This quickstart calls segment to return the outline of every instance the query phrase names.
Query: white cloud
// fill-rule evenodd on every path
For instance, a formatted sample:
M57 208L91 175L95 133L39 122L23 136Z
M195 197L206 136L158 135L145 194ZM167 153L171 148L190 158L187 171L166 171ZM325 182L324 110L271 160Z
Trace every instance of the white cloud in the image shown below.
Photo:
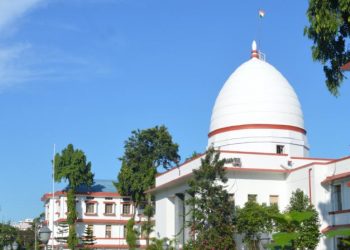
M0 0L0 31L5 28L18 18L23 15L23 14L37 5L38 3L44 1L42 0Z
M17 83L26 81L35 78L35 72L30 70L26 68L19 62L23 59L22 57L26 52L30 50L31 45L27 43L14 43L11 45L6 45L0 44L0 91L5 87L11 86ZM45 0L0 0L0 37L2 41L6 40L6 31L13 30L13 27L16 21L30 10L39 5L39 3Z

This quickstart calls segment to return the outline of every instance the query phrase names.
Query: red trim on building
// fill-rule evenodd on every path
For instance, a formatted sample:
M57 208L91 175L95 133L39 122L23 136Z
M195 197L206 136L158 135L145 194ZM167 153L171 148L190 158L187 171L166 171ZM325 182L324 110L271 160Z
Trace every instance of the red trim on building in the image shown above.
M320 158L304 157L291 157L291 159L295 159L306 160L316 160L329 161L333 161L337 159L324 158Z
M346 213L350 213L350 209L346 209L348 210L344 210L332 211L328 213L329 215L340 214Z
M119 194L120 193L114 192L87 192L83 193L76 193L76 195L80 195L96 197L124 197ZM52 193L45 193L42 197L41 200L43 201L52 198ZM67 196L67 192L65 191L58 191L53 195L58 196Z
M99 214L95 213L84 213L85 216L96 216Z
M109 202L105 201L104 200L104 204L112 204L112 205L117 203L109 201L107 201Z
M280 156L289 156L286 154L280 154L274 153L260 152L244 151L240 151L222 150L218 150L216 151L221 153L240 154L244 154L261 155ZM157 174L156 178L165 174L172 171L177 170L181 167L189 163L190 162L195 160L205 155L205 153L203 153L191 159L186 161L177 167L175 167L166 171L162 173Z
M116 214L114 213L103 213L104 216L116 216Z
M342 228L350 228L350 224L340 224L342 225L329 226L321 230L321 233L327 233L327 232Z
M343 71L350 71L350 62L348 62L342 66L341 67L340 69Z
M85 246L88 248L97 249L95 248L108 249L129 249L129 246L127 245L121 245L109 244L111 245L105 244L96 244L89 246ZM139 245L138 244L137 248L145 249L146 247L147 246Z
M247 129L270 129L287 130L301 133L306 135L306 133L307 133L305 129L299 127L288 125L268 124L247 124L243 125L230 126L222 128L221 128L211 131L208 135L208 137L211 137L218 134L227 132L231 131Z
M178 166L174 167L173 168L166 171L162 173L158 173L156 177L162 176L163 175L167 173L177 169L197 159L205 155L205 153L201 153L203 154L200 154L188 160L187 160Z
M94 200L85 200L85 203L88 204L97 204L98 202Z
M231 167L224 167L224 169L230 171L247 172L261 172L278 173L288 173L291 171L282 169L277 169L259 168L249 168Z
M279 154L275 153L261 152L242 151L238 151L224 150L220 150L217 152L224 153L240 154L244 154L261 155L278 156L288 156L288 154Z
M350 177L350 172L346 172L344 173L343 173L331 176L326 177L326 179L325 179L320 183L322 184L326 184L336 180L338 180Z

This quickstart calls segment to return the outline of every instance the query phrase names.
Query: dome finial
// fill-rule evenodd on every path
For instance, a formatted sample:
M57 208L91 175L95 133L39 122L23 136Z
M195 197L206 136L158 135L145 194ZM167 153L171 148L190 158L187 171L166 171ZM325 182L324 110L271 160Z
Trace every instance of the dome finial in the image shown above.
M253 40L252 45L252 50L251 57L254 58L258 58L259 60L259 54L257 48L257 44L255 40Z

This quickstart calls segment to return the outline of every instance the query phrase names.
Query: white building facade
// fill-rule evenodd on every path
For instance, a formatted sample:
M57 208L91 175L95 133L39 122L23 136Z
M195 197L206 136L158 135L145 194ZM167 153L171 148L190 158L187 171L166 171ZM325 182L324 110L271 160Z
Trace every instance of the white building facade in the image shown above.
M320 214L322 232L344 227L350 227L350 157L335 159L309 158L309 149L302 111L298 98L292 87L279 71L259 57L255 42L253 42L251 59L241 65L229 78L219 93L214 106L211 119L208 144L221 152L221 158L234 158L234 163L226 166L228 180L227 187L228 192L233 195L236 205L242 207L248 201L248 197L253 197L260 204L264 203L268 205L276 202L281 210L285 210L293 191L300 189L309 196L310 201ZM192 171L199 168L203 154L177 167L157 176L155 188L150 190L156 197L155 233L159 237L176 238L179 249L189 239L189 232L185 225L189 209L185 202L187 195L187 182L192 175ZM318 245L317 250L337 250L337 239L327 239L323 237ZM238 236L237 241L239 249L246 249Z
M120 196L114 186L112 181L106 180L96 180L91 188L81 187L77 190L76 201L76 206L78 217L76 227L77 234L79 238L84 237L86 228L89 227L92 229L95 240L95 244L90 246L90 248L97 249L129 249L126 240L126 223L133 215L135 209L132 203L128 197ZM48 243L48 248L60 249L67 249L67 245L61 240L68 236L68 230L64 225L67 219L67 194L65 190L56 192L54 198L51 192L46 194L42 197L45 209L45 222L52 232L51 237ZM136 228L140 230L142 222L146 220L142 213L142 209L136 211L135 221ZM146 239L141 236L138 240L139 249L145 248L146 243Z

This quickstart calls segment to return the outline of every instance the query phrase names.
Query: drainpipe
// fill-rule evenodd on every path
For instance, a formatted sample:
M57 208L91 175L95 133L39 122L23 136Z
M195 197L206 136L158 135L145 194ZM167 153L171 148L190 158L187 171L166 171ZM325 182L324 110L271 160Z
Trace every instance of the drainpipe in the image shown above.
M312 195L311 180L311 176L312 168L311 168L309 169L308 170L308 179L309 195L309 200L311 206L312 204Z

